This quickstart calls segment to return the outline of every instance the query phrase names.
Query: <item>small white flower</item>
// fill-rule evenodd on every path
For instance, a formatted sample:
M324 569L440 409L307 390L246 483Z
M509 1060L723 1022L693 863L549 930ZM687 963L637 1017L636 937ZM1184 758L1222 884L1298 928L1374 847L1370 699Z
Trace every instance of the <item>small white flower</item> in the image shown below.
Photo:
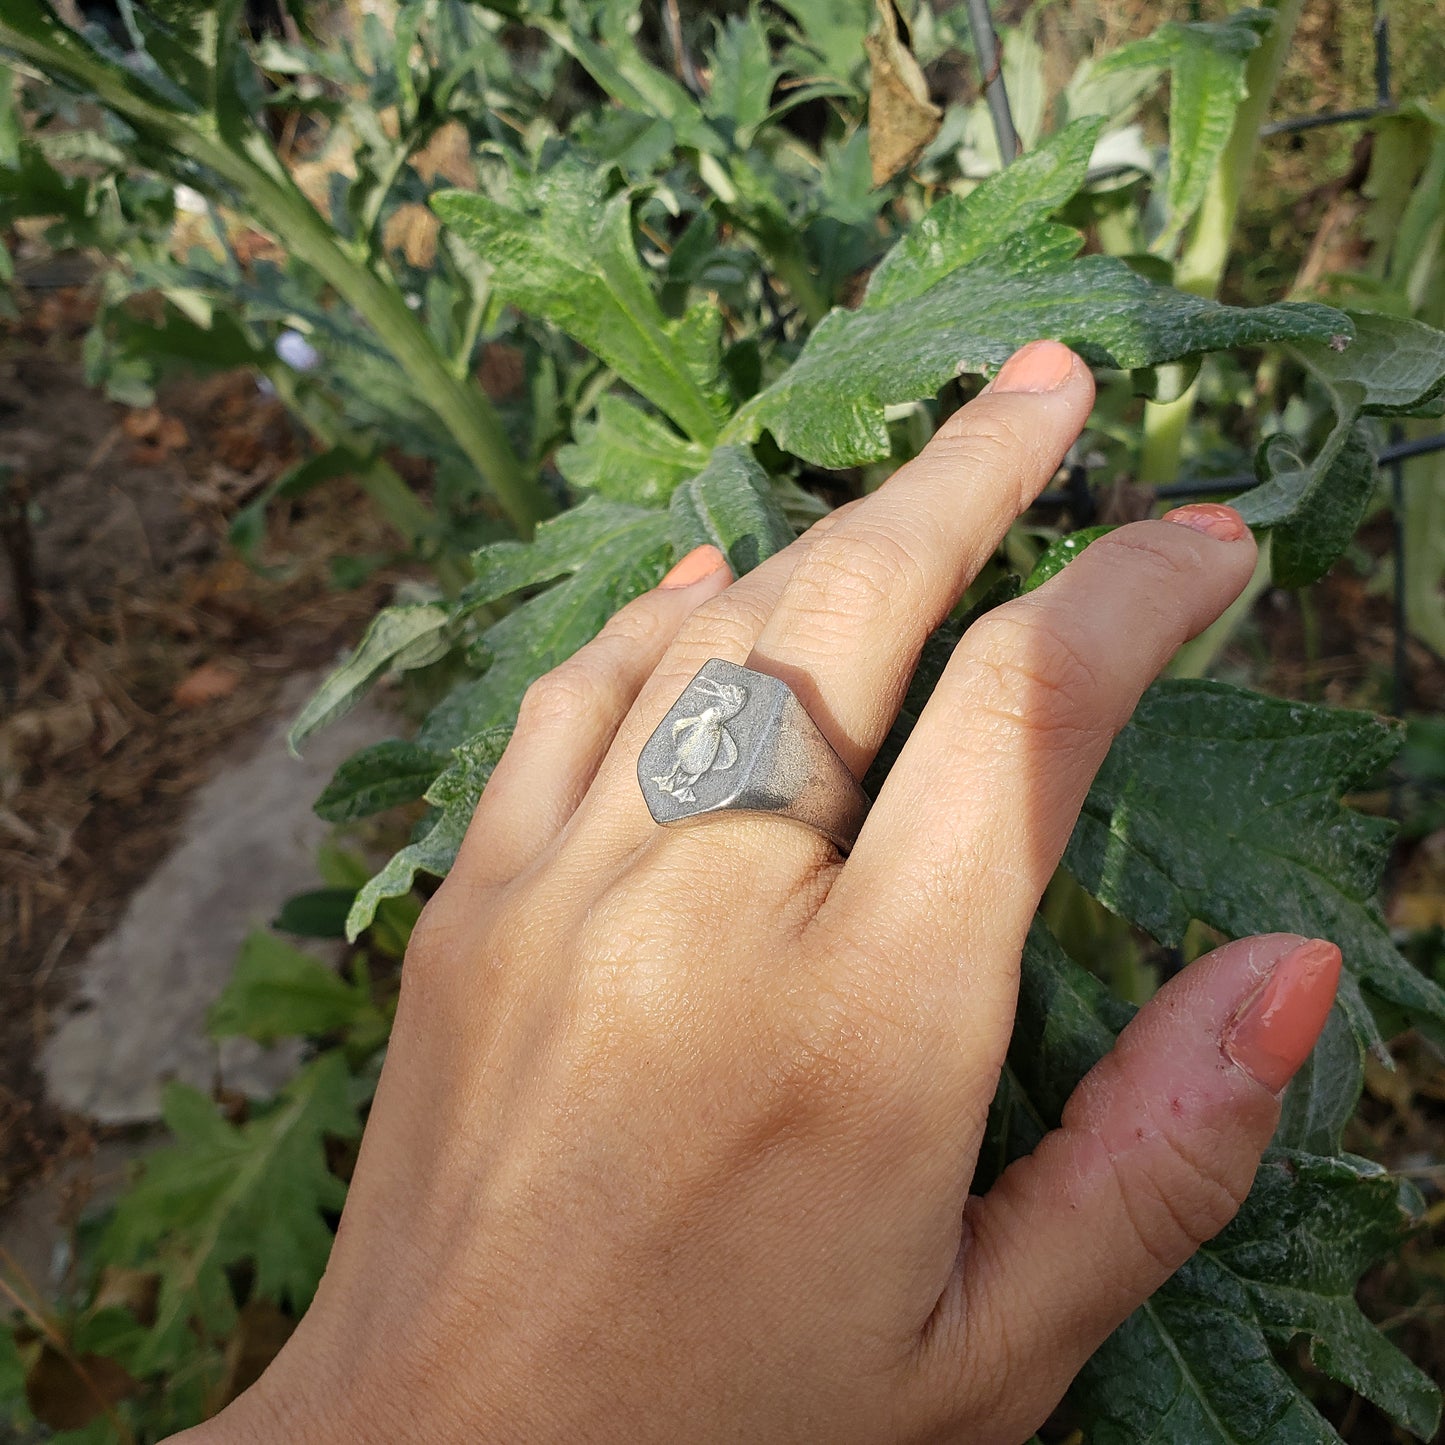
M175 187L173 192L176 209L182 213L199 215L206 214L208 207L207 199L193 188L183 183Z
M275 351L280 359L295 370L305 372L315 369L321 362L321 355L302 334L293 329L287 329L281 333L275 344Z

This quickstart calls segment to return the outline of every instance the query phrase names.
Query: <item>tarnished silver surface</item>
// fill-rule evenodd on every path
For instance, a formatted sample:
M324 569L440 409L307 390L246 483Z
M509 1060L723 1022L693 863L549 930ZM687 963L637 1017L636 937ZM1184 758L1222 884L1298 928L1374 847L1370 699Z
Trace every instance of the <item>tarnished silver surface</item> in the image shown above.
M777 678L717 658L704 663L639 754L638 779L652 816L660 824L679 824L719 811L745 811L786 816L826 835L845 855L855 842L868 808L867 796L788 686Z

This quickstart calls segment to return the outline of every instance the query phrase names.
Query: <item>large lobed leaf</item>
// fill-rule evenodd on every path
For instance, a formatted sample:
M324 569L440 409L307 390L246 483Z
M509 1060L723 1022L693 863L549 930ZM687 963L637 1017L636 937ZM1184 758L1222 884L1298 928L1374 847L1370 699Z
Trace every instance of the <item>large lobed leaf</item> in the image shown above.
M451 645L451 615L445 606L433 602L391 606L376 614L353 653L326 678L293 723L287 738L293 752L316 731L348 712L384 673L426 666L445 656Z
M364 980L348 982L323 961L288 944L268 932L256 930L243 943L230 979L208 1014L207 1030L215 1039L242 1035L266 1044L285 1037L319 1037L342 1031L362 1030L370 1037L384 1034L384 1021Z
M439 217L490 265L499 292L525 311L551 321L596 354L698 443L715 440L724 413L718 377L721 314L706 302L675 321L663 315L633 241L630 194L604 197L600 175L575 162L566 162L535 180L521 205L514 208L477 193L447 190L431 198Z
M253 1267L255 1296L306 1307L320 1278L333 1240L324 1213L340 1210L346 1189L326 1165L325 1138L354 1138L360 1129L345 1063L340 1053L329 1053L309 1064L283 1091L270 1110L238 1126L228 1122L207 1096L184 1085L171 1084L164 1098L164 1118L176 1142L148 1157L135 1184L121 1200L99 1246L101 1262L125 1266L155 1262L162 1276L155 1320L131 1368L142 1373L181 1364L194 1348L193 1329L213 1338L224 1334L234 1325L235 1306L227 1270L245 1261Z
M576 423L574 443L559 448L555 460L564 477L575 487L615 501L647 506L665 503L678 484L707 464L707 449L680 436L657 417L618 396L607 394L599 400L595 420Z
M705 468L674 491L670 508L674 552L680 557L700 545L712 543L725 553L735 577L742 575L794 540L794 531L773 496L767 475L746 448L719 446Z
M443 878L451 868L486 783L512 734L510 726L490 726L455 748L450 765L431 783L424 796L435 810L414 841L394 855L382 869L359 889L346 918L346 937L352 942L375 920L378 908L386 899L402 897L410 891L419 872Z
M1363 1315L1352 1297L1361 1272L1398 1246L1416 1200L1391 1178L1364 1161L1275 1148L1267 1154L1250 1195L1235 1221L1126 1321L1091 1359L1070 1392L1070 1401L1090 1445L1321 1445L1339 1440L1274 1355L1299 1336L1307 1341L1316 1366L1371 1400L1404 1427L1427 1439L1439 1421L1437 1389ZM1079 1078L1108 1050L1131 1013L1098 980L1068 959L1042 924L1035 924L1024 952L1016 1028L992 1113L987 1158L997 1166L1032 1150L1057 1120Z
M1324 306L1291 303L1248 309L1230 307L1155 284L1113 257L1077 254L1083 239L1076 232L1040 219L1082 185L1097 122L1085 120L1057 134L1031 158L1019 180L1010 169L984 183L962 201L946 201L944 215L903 239L878 267L878 277L856 311L835 310L815 329L793 367L743 408L725 430L724 440L748 440L768 428L784 448L818 465L841 468L888 456L887 407L931 396L952 376L999 366L1019 345L1042 336L1069 343L1091 366L1146 368L1216 350L1283 340L1346 344L1354 332L1347 316Z
M1342 808L1338 797L1368 780L1399 748L1398 727L1371 714L1277 700L1212 681L1165 681L1150 689L1113 746L1094 783L1065 856L1065 866L1104 904L1167 944L1179 945L1191 920L1198 919L1234 937L1272 930L1332 938L1343 950L1346 967L1340 998L1360 1039L1378 1045L1378 1030L1361 991L1393 1006L1434 1037L1445 1038L1445 992L1405 960L1393 946L1375 896L1394 825Z

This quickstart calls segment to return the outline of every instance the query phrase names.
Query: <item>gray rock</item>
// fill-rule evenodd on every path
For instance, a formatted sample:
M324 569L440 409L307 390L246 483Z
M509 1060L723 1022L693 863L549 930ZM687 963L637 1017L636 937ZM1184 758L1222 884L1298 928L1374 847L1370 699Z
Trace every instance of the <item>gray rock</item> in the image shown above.
M396 721L375 704L364 704L310 741L300 762L287 752L285 736L289 721L321 677L294 678L277 719L253 739L249 750L193 793L179 837L171 852L132 898L117 928L91 951L80 968L74 1006L47 1041L42 1062L49 1096L61 1106L107 1124L137 1123L158 1118L162 1086L174 1078L207 1090L217 1083L251 1094L272 1093L298 1065L296 1044L264 1050L247 1040L229 1039L219 1046L204 1033L206 1011L229 979L237 952L247 933L271 920L287 897L319 885L314 857L329 828L310 809L337 764L359 748L396 732Z

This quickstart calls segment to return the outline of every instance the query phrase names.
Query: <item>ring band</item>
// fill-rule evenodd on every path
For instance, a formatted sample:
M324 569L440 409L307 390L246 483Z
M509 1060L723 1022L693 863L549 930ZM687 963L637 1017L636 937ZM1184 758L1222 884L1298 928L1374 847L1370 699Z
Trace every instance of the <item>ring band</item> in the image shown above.
M790 818L827 836L845 856L855 843L870 804L868 797L791 689L778 678L720 659L711 659L699 670L641 750L637 777L653 819L660 824L675 825L721 811L742 811Z

